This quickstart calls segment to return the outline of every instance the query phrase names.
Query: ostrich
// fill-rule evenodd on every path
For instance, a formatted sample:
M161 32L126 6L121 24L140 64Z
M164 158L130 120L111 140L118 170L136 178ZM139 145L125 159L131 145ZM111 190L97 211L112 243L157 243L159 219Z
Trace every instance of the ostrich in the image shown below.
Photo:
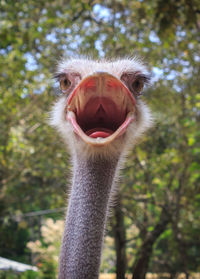
M113 61L95 61L88 59L64 59L59 63L55 77L59 81L62 94L54 104L51 114L51 124L59 131L67 145L72 158L73 172L72 185L68 205L60 255L59 270L59 279L98 279L103 239L108 212L113 196L117 189L116 182L119 171L129 150L152 124L151 112L140 98L144 84L149 83L149 75L144 65L136 58L130 58Z

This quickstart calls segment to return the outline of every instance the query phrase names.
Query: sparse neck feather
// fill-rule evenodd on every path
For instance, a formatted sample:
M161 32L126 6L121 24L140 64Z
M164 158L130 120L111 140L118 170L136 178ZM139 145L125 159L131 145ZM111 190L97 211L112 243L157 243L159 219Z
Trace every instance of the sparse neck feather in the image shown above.
M99 157L95 158L79 158L75 156L73 182L68 207L60 257L59 279L97 279L99 275L99 270L101 259L101 253L103 241L104 231L106 223L109 204L109 200L114 179L116 175L119 158L111 159L103 158Z

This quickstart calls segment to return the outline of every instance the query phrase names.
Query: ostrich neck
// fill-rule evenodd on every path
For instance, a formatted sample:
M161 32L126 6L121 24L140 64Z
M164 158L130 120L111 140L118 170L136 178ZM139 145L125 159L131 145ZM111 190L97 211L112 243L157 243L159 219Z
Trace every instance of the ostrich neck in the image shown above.
M98 279L101 256L102 245L105 226L106 222L109 203L109 199L114 178L115 178L118 159L111 160L99 157L94 159L85 159L75 158L73 182L69 202L65 226L60 257L60 262L59 279Z

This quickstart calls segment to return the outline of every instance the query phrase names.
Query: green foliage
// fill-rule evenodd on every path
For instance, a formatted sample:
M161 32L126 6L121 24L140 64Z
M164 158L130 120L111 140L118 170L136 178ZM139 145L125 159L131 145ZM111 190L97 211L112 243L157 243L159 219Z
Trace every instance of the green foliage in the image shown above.
M199 170L200 166L199 127L200 89L199 70L200 53L199 36L200 8L199 1L178 0L134 1L123 0L95 1L86 0L82 1L42 1L0 1L1 18L0 37L0 63L1 67L0 82L0 206L0 246L1 256L30 263L30 252L26 247L28 241L41 240L40 228L42 221L39 217L18 217L22 214L32 211L65 207L66 177L69 184L69 164L65 149L59 138L48 125L48 112L55 97L56 89L51 75L55 69L57 60L64 52L66 56L81 54L97 57L111 57L137 54L145 59L153 73L153 86L145 91L144 98L155 113L155 126L148 134L141 145L131 152L124 171L121 192L127 239L127 248L128 270L131 271L146 236L154 232L156 224L160 221L162 209L166 210L171 217L170 223L154 245L153 253L149 269L155 271L167 271L173 274L180 271L187 272L200 270L199 240L200 192L200 179ZM107 262L109 256L114 263L112 247L104 256ZM64 217L58 213L50 216L56 220ZM109 270L105 261L103 265L106 271L112 271L113 264Z
M30 270L26 271L22 273L17 273L13 271L0 271L0 278L3 279L34 279L43 278L41 277L40 277L39 273L34 271L33 271Z

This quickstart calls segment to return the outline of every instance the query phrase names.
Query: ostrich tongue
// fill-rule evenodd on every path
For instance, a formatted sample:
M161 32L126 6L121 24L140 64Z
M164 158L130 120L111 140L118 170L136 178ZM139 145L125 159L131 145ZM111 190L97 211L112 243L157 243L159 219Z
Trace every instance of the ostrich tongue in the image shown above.
M111 135L114 132L111 130L107 129L99 127L100 128L95 128L88 131L85 133L90 137L95 138L102 137L100 138L105 138Z

